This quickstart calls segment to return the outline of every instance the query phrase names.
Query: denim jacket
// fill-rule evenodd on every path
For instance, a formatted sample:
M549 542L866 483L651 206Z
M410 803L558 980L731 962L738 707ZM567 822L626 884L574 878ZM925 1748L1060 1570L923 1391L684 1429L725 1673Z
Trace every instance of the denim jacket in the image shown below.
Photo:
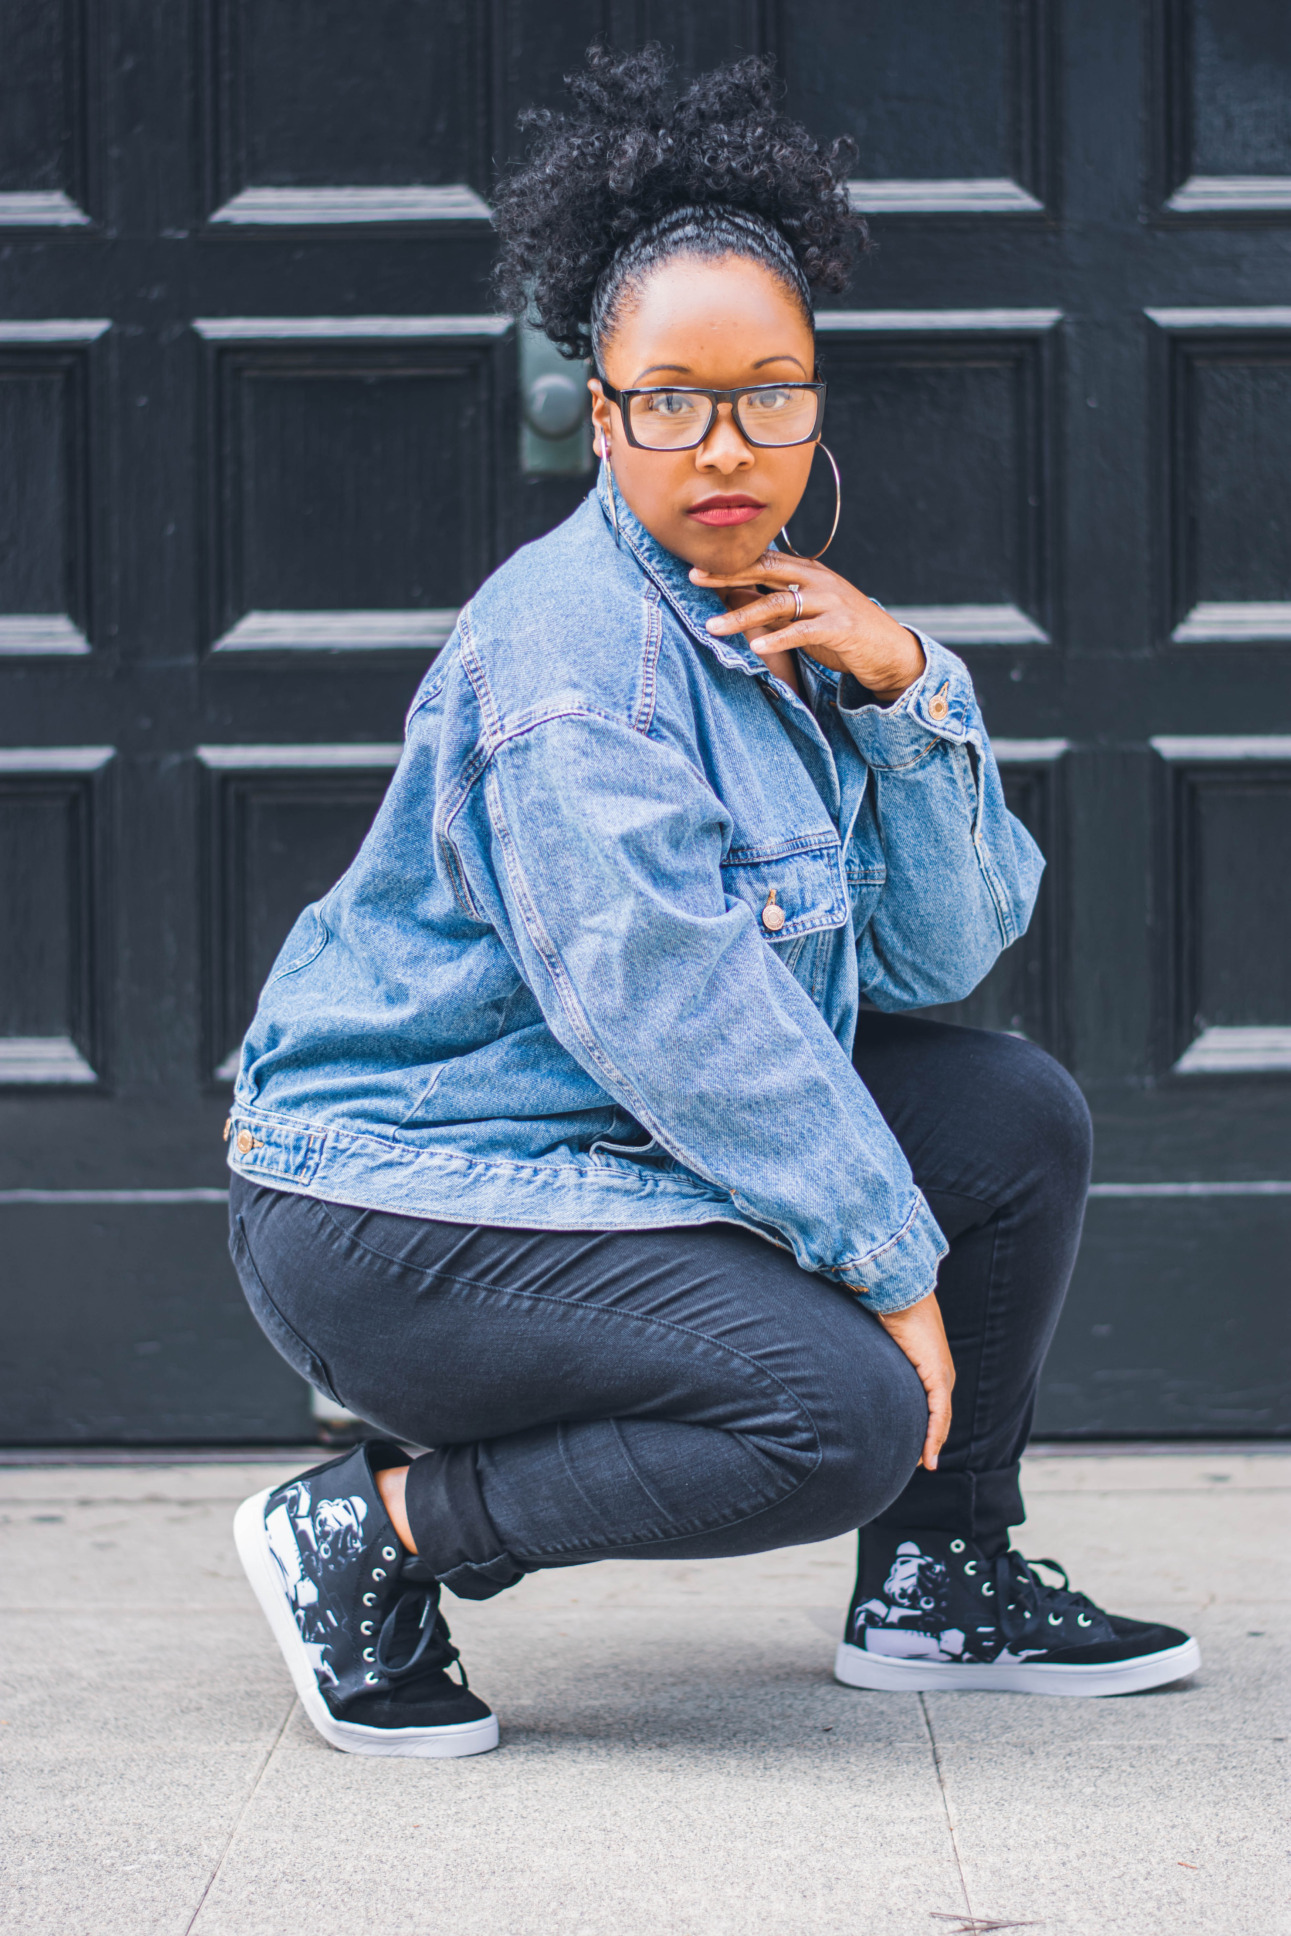
M725 1221L752 1229L886 1313L928 1294L947 1246L898 1145L849 1061L859 1000L892 1011L957 1000L970 992L1027 923L1044 861L1008 810L966 667L927 637L925 673L890 707L800 654L801 700L769 671L741 637L715 638L703 626L723 606L616 501L617 537L604 478L560 528L514 555L480 588L414 697L398 769L360 852L336 887L300 915L274 966L243 1048L231 1119L228 1160L243 1175L289 1191L404 1215L521 1228L632 1230Z

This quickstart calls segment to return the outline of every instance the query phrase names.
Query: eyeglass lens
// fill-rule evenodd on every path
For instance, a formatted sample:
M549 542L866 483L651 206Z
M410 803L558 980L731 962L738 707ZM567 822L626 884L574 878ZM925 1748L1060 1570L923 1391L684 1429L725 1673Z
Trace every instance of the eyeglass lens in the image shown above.
M636 396L632 402L631 428L639 443L655 449L676 449L697 445L709 432L715 407L707 396L689 391L663 389ZM813 432L818 402L814 391L784 386L752 391L736 399L733 412L740 430L754 443L771 446L792 444L807 439Z

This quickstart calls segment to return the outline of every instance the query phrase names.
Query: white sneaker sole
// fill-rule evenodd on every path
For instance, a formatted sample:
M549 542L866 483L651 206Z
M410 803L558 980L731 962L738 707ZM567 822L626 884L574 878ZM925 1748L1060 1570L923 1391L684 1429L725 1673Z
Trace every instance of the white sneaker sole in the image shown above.
M1174 1682L1198 1670L1201 1652L1195 1639L1189 1638L1183 1644L1121 1663L1081 1664L1016 1661L979 1664L893 1658L870 1653L843 1641L838 1647L834 1671L836 1679L846 1685L884 1691L988 1690L1054 1696L1092 1697L1133 1693Z
M496 1716L433 1728L382 1729L336 1719L323 1699L292 1612L283 1594L280 1577L269 1546L264 1514L271 1487L243 1501L234 1518L234 1535L239 1557L285 1661L302 1704L312 1724L328 1743L341 1751L379 1756L434 1758L467 1756L497 1748L499 1737Z

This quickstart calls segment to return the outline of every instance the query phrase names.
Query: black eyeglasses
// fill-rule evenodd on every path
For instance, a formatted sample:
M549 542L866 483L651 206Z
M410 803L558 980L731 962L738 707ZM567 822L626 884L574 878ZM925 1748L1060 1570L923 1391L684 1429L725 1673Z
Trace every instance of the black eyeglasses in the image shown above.
M604 396L619 406L628 443L640 448L675 451L693 448L703 443L713 429L720 403L730 403L735 424L749 444L760 447L783 447L815 441L821 431L826 393L824 382L799 382L753 385L727 390L670 387L618 390L602 379Z

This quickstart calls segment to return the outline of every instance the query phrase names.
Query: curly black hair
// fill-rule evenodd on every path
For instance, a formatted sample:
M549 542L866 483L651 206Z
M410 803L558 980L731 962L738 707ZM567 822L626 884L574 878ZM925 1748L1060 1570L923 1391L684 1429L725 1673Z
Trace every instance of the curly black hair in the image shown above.
M620 315L623 299L654 263L678 252L713 257L736 252L762 261L793 291L811 320L811 289L842 292L868 239L867 224L850 209L844 180L856 146L844 136L825 149L775 106L776 85L771 61L753 56L711 71L676 95L668 61L655 44L625 58L593 44L584 71L566 78L574 111L529 110L520 125L536 134L528 159L500 188L494 218L502 243L494 283L504 309L529 316L569 357L597 356Z

